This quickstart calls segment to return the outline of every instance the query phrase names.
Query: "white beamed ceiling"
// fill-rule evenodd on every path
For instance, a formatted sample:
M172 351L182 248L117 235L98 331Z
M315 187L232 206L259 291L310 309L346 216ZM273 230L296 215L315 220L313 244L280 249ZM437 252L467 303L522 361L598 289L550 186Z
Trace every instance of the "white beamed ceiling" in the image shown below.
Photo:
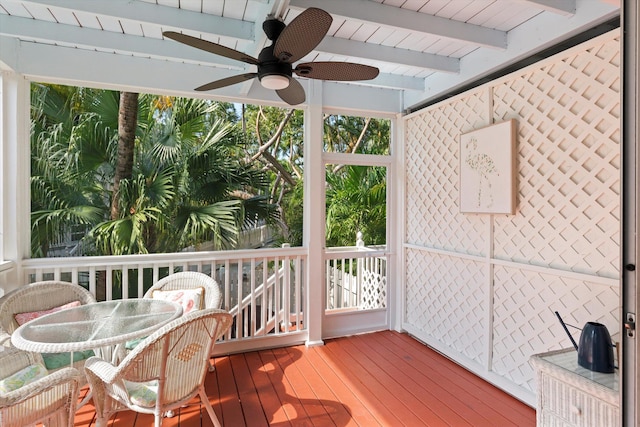
M617 16L620 8L610 0L90 0L0 0L0 67L18 72L33 80L118 89L201 97L231 101L283 105L275 94L262 88L256 80L205 93L195 93L193 88L217 79L255 71L255 66L217 56L163 38L162 31L173 30L221 44L256 57L268 41L262 30L262 23L271 13L288 23L308 7L322 8L333 16L333 22L325 39L301 61L349 61L378 67L381 73L375 80L349 83L323 82L321 101L326 107L364 112L395 113L444 95L477 79ZM300 79L310 101L312 86L308 80Z

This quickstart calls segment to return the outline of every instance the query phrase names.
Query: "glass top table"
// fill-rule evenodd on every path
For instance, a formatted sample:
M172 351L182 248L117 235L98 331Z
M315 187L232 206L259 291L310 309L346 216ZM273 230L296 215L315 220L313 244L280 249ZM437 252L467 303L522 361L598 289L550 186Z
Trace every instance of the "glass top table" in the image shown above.
M112 346L137 338L144 337L182 315L182 307L177 303L155 299L127 299L99 302L75 307L42 316L26 323L15 330L11 337L12 345L23 350L44 353L73 352Z

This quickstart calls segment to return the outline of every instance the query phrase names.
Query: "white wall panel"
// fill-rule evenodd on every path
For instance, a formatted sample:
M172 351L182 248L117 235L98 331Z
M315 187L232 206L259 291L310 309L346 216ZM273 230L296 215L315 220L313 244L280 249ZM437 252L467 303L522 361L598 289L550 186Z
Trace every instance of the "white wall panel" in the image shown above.
M619 287L606 285L550 274L529 271L522 268L496 266L494 270L493 301L493 340L492 371L528 390L535 391L534 372L528 361L531 355L545 351L573 347L553 312L558 311L567 323L581 327L587 321L594 321L605 324L614 337L619 339L618 326ZM569 327L578 343L580 331Z
M406 307L403 326L419 338L533 406L536 382L528 359L533 354L572 346L553 312L559 311L566 322L580 327L588 321L604 322L615 339L619 337L619 259L621 235L620 218L620 31L615 30L524 69L408 116L405 122L405 235L404 239ZM510 119L517 120L517 210L515 215L459 214L459 139L461 134Z
M459 134L487 125L489 112L487 105L489 93L485 90L471 92L462 97L455 103L446 103L430 109L428 114L415 115L407 121L406 170L406 191L407 231L406 242L413 244L479 255L486 253L487 227L487 217L463 215L459 211L458 185L459 157Z
M486 349L489 327L485 314L488 310L487 301L487 290L482 284L486 282L486 273L481 263L449 256L412 249L408 249L406 254L407 258L407 268L406 321L411 324L423 326L425 332L429 337L445 345L460 355L481 365L485 365L488 357Z

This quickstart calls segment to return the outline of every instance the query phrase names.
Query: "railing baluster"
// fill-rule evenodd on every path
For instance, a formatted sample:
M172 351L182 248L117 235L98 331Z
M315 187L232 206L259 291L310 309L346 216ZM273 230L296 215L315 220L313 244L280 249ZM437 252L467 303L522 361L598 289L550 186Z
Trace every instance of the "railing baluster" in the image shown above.
M113 291L112 293L113 287L112 272L112 268L111 266L107 266L105 270L105 284L106 288L105 290L106 300L112 300L113 298Z
M242 323L243 315L243 310L240 305L242 300L242 265L239 259L236 264L237 272L237 278L236 276L237 284L237 303L238 308L236 322L236 339L243 337L242 331L243 321Z
M301 272L301 259L299 255L295 258L294 271L294 284L295 306L295 318L296 326L295 330L301 330L301 321L300 317L301 307L300 308L301 300L300 278Z
M129 276L129 274L128 276L129 270L125 267L127 266L123 266L122 269L122 284L121 282L122 290L122 297L123 299L127 299L129 298L129 294L128 290L129 286L128 287L129 279L128 281Z
M276 335L280 333L279 327L281 315L280 311L281 305L281 289L280 258L275 256L274 263L275 271L274 276L276 280L275 281L274 292L275 290L274 301L274 329Z
M332 289L334 288L333 281L331 275L331 260L327 260L325 264L325 297L326 305L325 309L333 308L332 305L332 298L331 300Z
M81 283L80 282L79 279L79 271L77 267L73 267L71 270L71 282L77 284Z
M354 267L357 263L355 258L349 258L349 268L347 272L349 277L351 293L350 291L350 308L359 308L359 295L357 271L354 271Z
M256 308L255 285L256 285L255 280L256 261L255 258L251 258L250 279L250 325L251 323L250 332L251 337L256 335Z
M260 328L262 331L262 335L266 334L267 314L268 307L268 303L267 296L269 291L268 284L268 258L264 257L262 261L262 269L263 273L262 284L262 289L261 300L262 298L261 307L261 323Z
M345 258L341 258L340 265L341 282L343 287L342 298L341 303L341 307L346 308L350 307L350 301L351 293L350 286L349 277L346 272L347 266L347 261Z
M284 332L288 333L290 329L291 315L291 282L290 284L291 278L290 259L287 255L283 261L284 286L283 297L283 304L284 318L283 322L284 326Z
M144 294L144 268L142 264L138 264L137 267L137 294L138 298L141 298Z
M230 275L229 276L230 269L230 261L225 259L224 268L224 278L225 300L225 307L227 310L231 310L231 306Z

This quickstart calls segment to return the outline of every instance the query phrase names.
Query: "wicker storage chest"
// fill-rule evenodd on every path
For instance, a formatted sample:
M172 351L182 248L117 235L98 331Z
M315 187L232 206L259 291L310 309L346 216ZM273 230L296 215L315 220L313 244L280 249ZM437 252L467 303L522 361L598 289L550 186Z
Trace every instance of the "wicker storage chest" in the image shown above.
M536 370L537 384L537 426L551 427L555 426L570 427L576 426L585 427L619 426L620 422L619 387L619 375L617 371L611 374L599 373L588 370L578 365L577 360L577 352L573 349L567 349L531 356L531 363Z

